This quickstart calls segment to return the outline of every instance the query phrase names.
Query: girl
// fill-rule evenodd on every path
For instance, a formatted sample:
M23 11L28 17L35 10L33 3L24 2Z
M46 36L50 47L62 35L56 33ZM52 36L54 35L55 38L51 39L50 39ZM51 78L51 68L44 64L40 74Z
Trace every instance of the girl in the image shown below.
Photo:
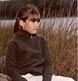
M9 41L6 53L7 53L6 58L6 67L7 75L11 77L12 81L60 81L64 81L62 78L61 79L61 80L60 79L56 80L55 76L54 74L52 78L52 63L51 56L49 50L47 41L42 37L37 34L37 33L39 29L40 15L39 11L36 6L35 6L31 4L28 4L24 6L18 11L15 24L14 29L14 35L10 41ZM70 80L66 78L66 80L65 81L73 81L74 80Z

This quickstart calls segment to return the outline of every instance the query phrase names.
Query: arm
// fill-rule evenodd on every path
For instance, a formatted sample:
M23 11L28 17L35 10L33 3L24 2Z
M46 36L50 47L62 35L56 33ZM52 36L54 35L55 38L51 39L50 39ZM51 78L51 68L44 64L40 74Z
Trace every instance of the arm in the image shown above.
M12 42L8 44L8 47L6 53L7 53L6 58L6 67L7 75L11 77L13 81L28 81L26 79L21 77L21 76L18 72L16 68L16 64L14 63L16 63L15 58L17 57L15 57L17 49L16 44L13 42Z
M44 66L43 77L43 81L51 81L52 73L52 62L51 55L49 51L48 42L46 41L44 41L44 51L43 49L45 56L45 61Z

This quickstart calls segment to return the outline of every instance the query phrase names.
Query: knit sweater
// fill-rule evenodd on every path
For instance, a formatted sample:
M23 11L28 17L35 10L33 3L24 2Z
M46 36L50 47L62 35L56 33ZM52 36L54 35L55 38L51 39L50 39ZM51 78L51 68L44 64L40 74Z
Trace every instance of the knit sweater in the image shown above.
M51 56L49 50L47 41L41 36L39 36L35 34L30 34L29 32L22 30L19 31L19 32L15 34L9 42L7 47L6 54L6 67L7 75L11 77L12 81L28 81L24 78L20 76L22 75L26 75L24 74L30 73L34 75L42 75L43 77L43 81L51 81L52 71L52 63Z

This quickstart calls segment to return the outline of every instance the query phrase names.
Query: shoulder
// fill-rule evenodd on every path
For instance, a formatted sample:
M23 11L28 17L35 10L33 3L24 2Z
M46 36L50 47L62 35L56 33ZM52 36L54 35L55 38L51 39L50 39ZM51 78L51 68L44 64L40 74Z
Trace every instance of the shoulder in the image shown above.
M9 40L7 44L10 45L16 45L18 42L16 35L12 35L14 36Z

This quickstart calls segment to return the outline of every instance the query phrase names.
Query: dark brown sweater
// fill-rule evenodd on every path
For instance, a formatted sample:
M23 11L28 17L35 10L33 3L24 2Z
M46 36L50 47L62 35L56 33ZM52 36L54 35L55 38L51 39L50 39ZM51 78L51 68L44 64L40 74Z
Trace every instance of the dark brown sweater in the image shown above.
M42 37L34 34L32 35L29 33L23 30L19 31L16 35L15 33L14 37L9 41L8 46L6 52L7 53L6 60L6 67L7 75L9 75L12 79L12 81L28 81L20 76L28 73L30 73L34 75L42 75L43 77L43 81L51 81L52 71L52 64L51 55L50 55L47 41Z

